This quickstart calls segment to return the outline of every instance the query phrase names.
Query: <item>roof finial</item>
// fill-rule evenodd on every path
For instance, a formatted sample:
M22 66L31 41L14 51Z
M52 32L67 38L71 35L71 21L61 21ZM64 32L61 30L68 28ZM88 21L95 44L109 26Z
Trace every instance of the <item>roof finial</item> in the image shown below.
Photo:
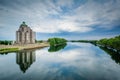
M25 22L24 20L22 24L25 24Z
M22 26L27 26L24 20L21 25Z

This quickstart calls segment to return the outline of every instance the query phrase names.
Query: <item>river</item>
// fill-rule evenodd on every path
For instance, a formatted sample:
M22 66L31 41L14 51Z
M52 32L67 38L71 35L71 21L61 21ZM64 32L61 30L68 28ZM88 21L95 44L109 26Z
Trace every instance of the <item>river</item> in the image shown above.
M100 48L89 43L76 43L78 42L73 43L69 42L66 46L63 46L63 48L57 48L57 51L55 48L49 49L49 47L44 48L40 49L32 50L27 50L16 52L9 53L5 54L0 54L0 80L120 80L120 55L118 54L113 54L113 52L103 49Z

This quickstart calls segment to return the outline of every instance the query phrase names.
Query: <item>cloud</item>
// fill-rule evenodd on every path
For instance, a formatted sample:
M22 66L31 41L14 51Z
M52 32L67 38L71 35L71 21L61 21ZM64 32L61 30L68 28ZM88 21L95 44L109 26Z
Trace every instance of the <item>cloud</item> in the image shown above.
M61 6L64 6L69 4L69 5L68 8L71 7L69 6L74 4L71 2L68 3L68 4L63 2L58 2L60 3L56 5L59 6L60 6L59 8L58 14L52 14L55 16L59 16L59 18L54 19L54 17L47 19L43 20L38 26L33 28L35 31L40 32L50 33L54 33L62 31L71 32L86 32L93 31L94 29L99 27L103 29L111 29L118 25L119 25L120 15L119 13L120 11L119 1L115 2L112 0L110 0L110 1L102 4L98 2L96 2L92 0L89 1L85 3L85 4L78 7L72 10L72 11L73 12L69 11L71 13L61 13L62 10L65 10L60 8L62 7ZM50 16L49 13L48 16ZM41 23L43 22L44 24Z
M44 21L43 22L43 23L36 25L37 24L32 25L36 27L33 27L33 31L34 30L38 32L49 33L55 33L63 31L72 32L84 32L92 30L90 27L78 27L78 23L72 21L66 20L51 20L53 21L49 20L48 20ZM47 21L47 23L45 22Z
M85 0L87 1L79 0L71 0L67 1L63 0L35 0L37 1L31 0L27 0L23 1L19 0L11 0L13 1L5 0L1 0L0 3L0 25L3 24L7 24L4 29L8 28L12 25L12 29L10 33L12 33L16 31L22 21L26 21L26 22L35 32L48 33L55 33L68 32L82 33L86 33L94 31L97 31L97 29L101 29L112 30L113 28L117 28L116 26L120 25L119 20L120 22L120 1L118 0L110 0L108 1L104 0L98 1L100 0Z

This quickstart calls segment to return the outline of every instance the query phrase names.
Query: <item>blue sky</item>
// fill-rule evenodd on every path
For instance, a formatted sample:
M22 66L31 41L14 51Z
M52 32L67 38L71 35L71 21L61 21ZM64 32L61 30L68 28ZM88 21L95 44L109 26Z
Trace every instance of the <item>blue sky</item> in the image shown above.
M15 40L15 33L16 31L19 27L22 22L25 21L27 25L31 27L36 33L36 38L40 40L43 39L45 40L49 38L50 37L62 37L68 39L77 39L75 40L82 39L99 39L107 37L107 38L117 36L115 35L120 35L120 0L0 0L0 40Z

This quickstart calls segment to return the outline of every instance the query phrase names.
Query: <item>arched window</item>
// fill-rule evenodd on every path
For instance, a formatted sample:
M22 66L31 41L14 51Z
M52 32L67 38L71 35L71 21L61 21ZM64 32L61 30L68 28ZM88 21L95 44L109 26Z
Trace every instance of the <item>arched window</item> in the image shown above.
M24 31L24 27L22 27L22 31Z

